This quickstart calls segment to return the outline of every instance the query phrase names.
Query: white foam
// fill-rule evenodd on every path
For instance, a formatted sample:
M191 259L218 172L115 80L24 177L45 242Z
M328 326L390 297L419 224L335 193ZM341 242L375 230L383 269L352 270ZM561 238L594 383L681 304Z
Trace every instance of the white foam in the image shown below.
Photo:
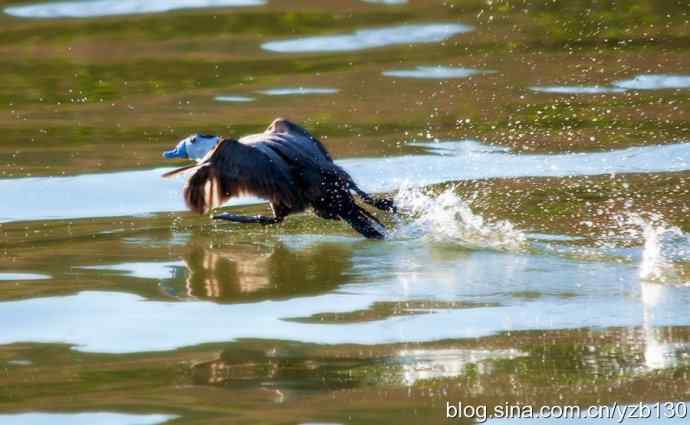
M269 51L288 53L305 52L326 52L349 51L381 47L392 45L404 44L441 42L458 34L471 31L473 27L455 23L435 24L426 24L404 25L392 27L373 29L358 30L350 34L340 34L336 35L307 37L268 42L263 44L262 48Z
M649 282L673 284L690 284L690 282L685 282L677 269L677 262L690 262L690 235L685 234L680 228L668 225L662 218L656 215L649 215L645 217L638 214L628 214L619 219L619 224L623 227L627 227L625 236L629 239L641 239L643 244L640 261L639 272L640 279L645 282Z
M383 72L384 76L403 78L432 79L451 79L464 78L477 75L481 75L496 72L494 71L490 71L467 68L450 67L440 66L418 66L414 69L409 69L391 70Z
M490 222L472 211L469 205L450 188L438 195L429 194L418 188L410 187L405 185L398 192L395 199L395 203L403 214L398 224L391 234L392 238L423 237L436 242L453 243L470 249L490 249L519 251L525 247L526 235L507 221Z

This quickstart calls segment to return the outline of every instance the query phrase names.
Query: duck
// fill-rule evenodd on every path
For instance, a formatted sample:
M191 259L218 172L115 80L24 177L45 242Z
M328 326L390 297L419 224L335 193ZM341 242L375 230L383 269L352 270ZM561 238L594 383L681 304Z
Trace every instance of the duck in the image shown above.
M194 134L180 141L173 150L164 152L163 156L168 159L180 158L195 160L194 164L188 165L163 174L167 178L183 173L191 173L183 190L186 205L193 212L204 214L223 205L233 197L249 195L269 201L273 216L257 215L253 216L239 215L228 212L212 215L213 219L237 223L271 225L281 223L287 216L311 209L318 216L324 219L346 221L357 232L369 239L385 239L386 227L366 209L357 203L355 196L359 197L363 202L388 213L397 213L393 199L372 196L361 189L347 171L337 165L323 144L303 127L285 118L276 118L264 132L243 137L237 140L209 134Z

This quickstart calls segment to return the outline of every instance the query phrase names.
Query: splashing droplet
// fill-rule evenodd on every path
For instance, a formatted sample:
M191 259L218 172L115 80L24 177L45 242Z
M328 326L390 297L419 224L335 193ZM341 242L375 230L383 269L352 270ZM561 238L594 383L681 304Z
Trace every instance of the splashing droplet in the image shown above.
M511 223L505 220L490 222L480 215L473 212L468 203L454 192L452 187L437 195L416 187L411 187L405 184L400 188L395 200L399 210L403 213L403 217L391 234L391 238L427 238L434 242L450 243L471 249L486 249L516 251L520 251L526 248L526 236Z

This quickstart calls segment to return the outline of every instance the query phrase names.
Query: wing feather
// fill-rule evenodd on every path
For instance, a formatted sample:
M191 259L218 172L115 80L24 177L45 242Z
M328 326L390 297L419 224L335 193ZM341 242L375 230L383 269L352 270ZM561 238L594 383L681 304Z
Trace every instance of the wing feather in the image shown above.
M325 147L319 140L303 127L291 121L284 118L276 118L268 128L267 133L277 135L285 136L277 139L281 144L290 146L295 149L305 153L314 160L323 159L330 162L334 161Z
M222 204L232 197L243 195L253 195L276 204L280 204L291 209L303 209L304 201L301 192L291 176L288 164L276 154L231 140L223 140L217 146L198 166L198 170L191 176L185 188L185 199L190 209L202 214Z

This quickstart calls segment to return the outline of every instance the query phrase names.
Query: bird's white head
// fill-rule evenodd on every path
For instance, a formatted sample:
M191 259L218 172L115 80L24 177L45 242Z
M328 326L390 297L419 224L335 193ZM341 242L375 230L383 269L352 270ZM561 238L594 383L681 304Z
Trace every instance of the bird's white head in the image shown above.
M166 159L172 159L176 158L189 159L199 161L205 157L207 153L211 151L222 139L219 136L203 134L194 134L180 141L174 149L164 152L163 155Z

